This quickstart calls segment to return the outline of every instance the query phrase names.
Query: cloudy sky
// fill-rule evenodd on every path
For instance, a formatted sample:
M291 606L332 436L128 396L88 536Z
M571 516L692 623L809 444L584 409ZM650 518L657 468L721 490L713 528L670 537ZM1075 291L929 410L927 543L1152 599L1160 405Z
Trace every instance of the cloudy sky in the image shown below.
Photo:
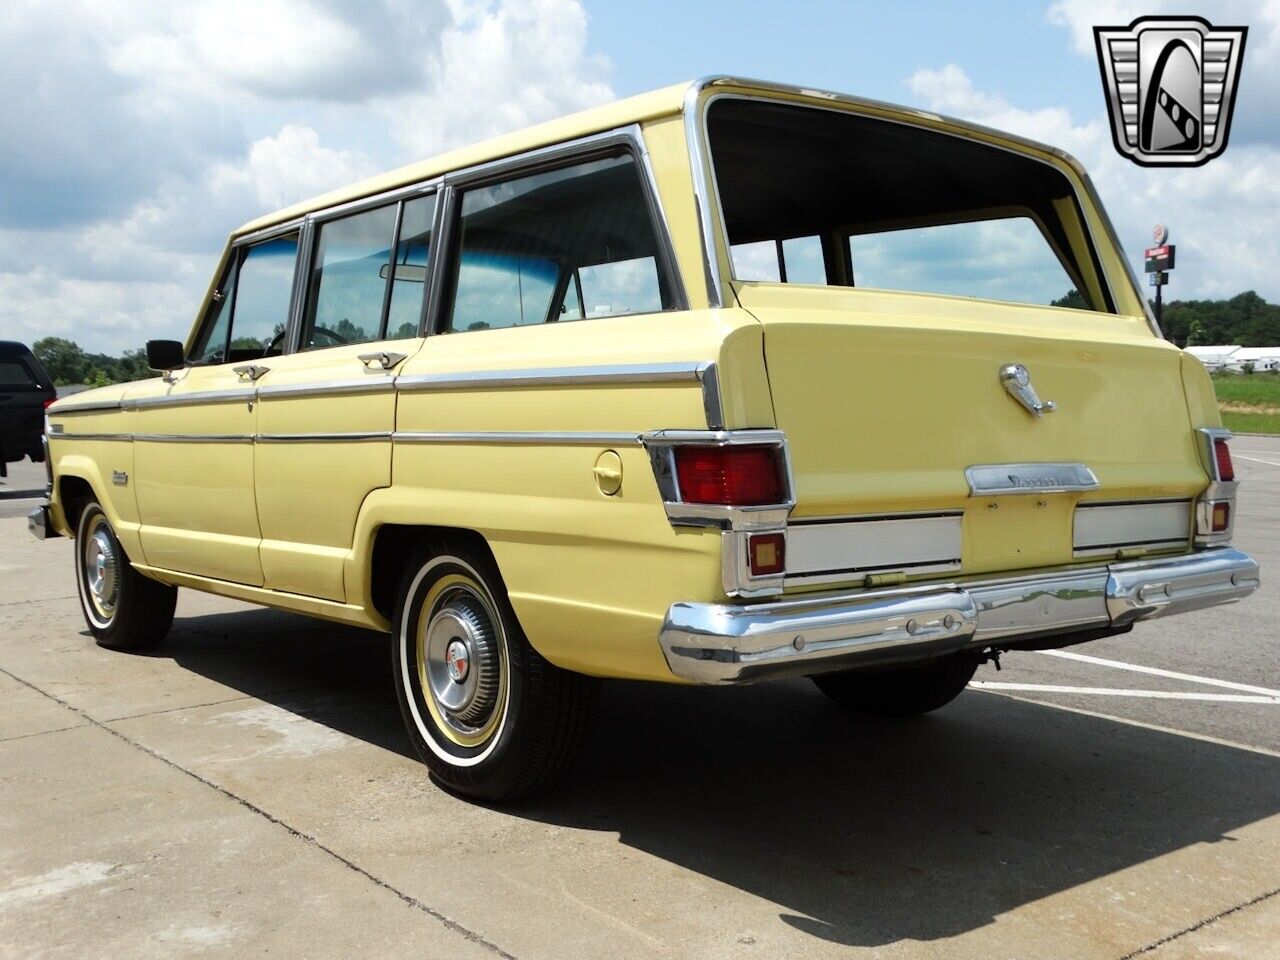
M183 337L229 230L250 218L361 176L583 107L708 73L725 72L824 87L939 110L1064 146L1089 167L1131 254L1141 250L1156 219L1169 223L1180 252L1170 296L1228 296L1249 288L1280 302L1280 0L1249 0L1193 5L1117 0L962 4L649 0L642 4L579 0L188 0L175 4L130 0L4 0L0 17L0 257L0 340L68 336L88 349L116 353L154 337ZM1090 28L1159 12L1200 14L1216 24L1250 26L1236 117L1227 153L1204 167L1186 170L1141 169L1115 154L1107 122Z

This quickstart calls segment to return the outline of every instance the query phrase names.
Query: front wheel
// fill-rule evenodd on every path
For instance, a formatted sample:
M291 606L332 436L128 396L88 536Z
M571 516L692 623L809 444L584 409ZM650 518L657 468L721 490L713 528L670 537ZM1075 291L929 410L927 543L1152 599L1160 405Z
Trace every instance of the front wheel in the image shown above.
M537 653L524 637L497 570L487 554L462 539L440 538L427 542L405 574L394 615L393 671L402 715L414 746L434 776L452 792L487 801L513 800L542 789L567 769L584 741L598 700L598 680L556 668Z
M177 588L163 584L143 576L134 570L105 513L96 501L90 501L81 512L77 526L75 542L77 585L83 613L88 627L99 645L114 650L144 649L158 644L170 629L175 611Z
M951 702L964 690L976 671L978 660L970 655L954 654L936 660L894 669L838 672L816 676L811 678L820 690L843 707L853 712L890 716L906 716L920 714L937 709Z

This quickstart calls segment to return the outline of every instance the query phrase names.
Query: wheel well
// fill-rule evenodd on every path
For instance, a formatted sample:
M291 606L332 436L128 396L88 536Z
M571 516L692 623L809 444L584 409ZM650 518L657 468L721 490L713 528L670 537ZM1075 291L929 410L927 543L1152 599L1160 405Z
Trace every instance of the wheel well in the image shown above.
M371 552L371 596L374 608L389 620L394 612L397 591L410 560L423 541L433 536L448 535L467 539L493 559L493 555L485 538L475 530L437 526L387 524L376 529Z
M89 482L79 477L67 476L59 478L58 483L59 498L64 516L73 536L76 531L81 512L88 503L97 498Z

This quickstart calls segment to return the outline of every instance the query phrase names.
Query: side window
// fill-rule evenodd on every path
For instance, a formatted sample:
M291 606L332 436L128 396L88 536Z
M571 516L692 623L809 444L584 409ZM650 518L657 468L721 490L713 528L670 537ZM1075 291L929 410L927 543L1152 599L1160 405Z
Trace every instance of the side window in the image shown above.
M396 208L395 204L323 223L319 227L310 279L306 313L303 326L302 349L321 348L347 343L357 343L379 339L383 306L395 229Z
M676 304L659 266L659 248L636 165L629 154L590 161L462 191L460 207L459 251L454 263L453 303L443 330L454 332L500 328L671 309Z
M33 389L37 384L31 373L21 361L15 360L0 360L0 389Z
M736 244L730 247L735 277L742 280L821 285L827 285L827 274L821 240L816 234L780 240L767 240Z
M236 265L234 257L221 284L215 292L199 339L191 353L190 362L197 364L219 364L225 361L235 284Z
M427 267L431 244L436 201L435 195L430 195L404 202L393 271L387 324L385 334L385 339L404 339L418 336L427 277Z
M226 361L239 362L281 353L283 345L283 335L287 321L298 245L297 234L262 242L251 247L243 254L239 268L231 314L231 329Z

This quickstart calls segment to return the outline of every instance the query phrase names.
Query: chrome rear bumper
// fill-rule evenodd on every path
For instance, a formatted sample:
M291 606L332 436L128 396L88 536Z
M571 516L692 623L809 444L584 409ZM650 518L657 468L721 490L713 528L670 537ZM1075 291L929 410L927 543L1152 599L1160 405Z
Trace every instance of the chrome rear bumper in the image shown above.
M776 602L732 604L675 603L668 611L659 639L669 667L678 678L704 683L733 684L791 675L806 675L873 664L918 659L1030 637L1099 629L1120 629L1139 620L1176 614L1240 599L1258 589L1260 568L1250 556L1233 548L1215 548L1179 557L1129 562L1001 579L924 585L883 590L827 593Z
M55 538L59 535L53 524L49 515L49 504L43 504L27 512L27 516L29 532L39 540L45 540Z

